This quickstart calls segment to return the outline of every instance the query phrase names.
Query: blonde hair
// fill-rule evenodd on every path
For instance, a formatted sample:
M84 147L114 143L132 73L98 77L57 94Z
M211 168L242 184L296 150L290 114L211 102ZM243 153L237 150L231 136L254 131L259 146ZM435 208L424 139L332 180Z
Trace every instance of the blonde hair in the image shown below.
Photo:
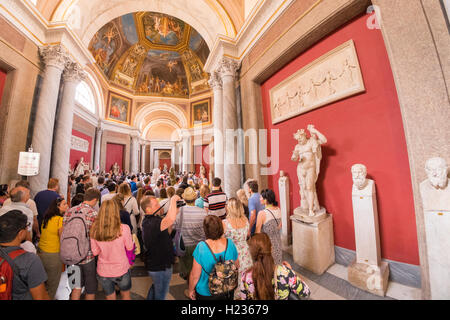
M200 188L200 195L203 199L204 198L210 193L210 189L209 189L208 185L202 185Z
M121 236L120 230L121 224L120 217L119 208L117 204L114 200L107 200L102 203L99 212L91 228L90 233L90 237L95 240L100 241L112 241L116 239Z
M227 218L229 218L239 220L247 217L245 217L244 208L241 202L236 198L231 198L228 200L227 207Z
M248 199L244 189L239 189L236 193L237 197L243 205L248 206Z
M119 186L119 193L123 194L125 197L132 196L131 189L127 182L126 184L125 182L123 183Z

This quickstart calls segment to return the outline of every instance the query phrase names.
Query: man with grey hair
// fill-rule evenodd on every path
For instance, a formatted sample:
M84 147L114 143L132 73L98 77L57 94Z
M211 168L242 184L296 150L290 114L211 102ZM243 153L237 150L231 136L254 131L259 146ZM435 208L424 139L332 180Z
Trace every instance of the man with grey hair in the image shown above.
M35 236L40 237L40 232L37 218L38 216L38 212L36 204L34 200L30 198L29 198L27 202L26 203L27 208L29 208L33 213L33 232ZM19 180L15 185L15 187L23 187L29 190L30 190L30 185L29 181L25 180ZM8 206L12 204L11 198L9 198L4 202L4 206Z
M0 216L11 210L18 210L22 212L27 218L28 222L28 235L26 240L31 241L32 237L32 233L34 221L34 215L31 209L28 208L26 204L30 197L30 192L27 188L19 186L11 190L10 194L11 198L11 204L4 206L0 209Z

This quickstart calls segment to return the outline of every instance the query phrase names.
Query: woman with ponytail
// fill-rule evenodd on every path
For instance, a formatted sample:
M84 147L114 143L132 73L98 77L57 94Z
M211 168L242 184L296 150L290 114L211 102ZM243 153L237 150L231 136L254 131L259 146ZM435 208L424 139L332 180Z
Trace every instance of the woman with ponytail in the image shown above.
M272 245L270 239L266 233L257 233L248 242L250 252L253 262L253 266L243 273L240 285L240 296L242 300L288 300L290 295L294 295L299 298L306 298L310 296L310 291L308 287L296 274L287 262L283 262L283 264L275 264L272 254Z
M275 264L282 264L281 228L282 225L281 220L281 211L275 198L275 194L271 189L266 189L261 192L261 203L265 205L265 209L259 212L257 217L256 228L255 232L258 233L264 232L268 235L272 244L272 253Z

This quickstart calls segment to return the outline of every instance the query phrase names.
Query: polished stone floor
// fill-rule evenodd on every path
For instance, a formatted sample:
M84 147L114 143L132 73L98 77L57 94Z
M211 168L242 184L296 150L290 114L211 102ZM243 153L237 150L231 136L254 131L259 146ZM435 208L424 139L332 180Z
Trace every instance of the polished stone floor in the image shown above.
M288 252L283 252L283 259L289 262L297 273L310 287L312 300L420 300L420 289L407 286L393 282L389 282L386 297L380 297L366 292L352 286L347 280L347 267L338 264L334 264L323 274L318 276L307 270L297 265L292 258L292 254ZM138 258L136 263L132 268L132 293L131 295L133 300L144 300L152 282L143 264ZM169 292L166 300L189 300L183 293L187 288L186 281L181 278L178 273L178 266L175 264ZM97 300L103 300L104 296L103 292L99 291L96 297Z

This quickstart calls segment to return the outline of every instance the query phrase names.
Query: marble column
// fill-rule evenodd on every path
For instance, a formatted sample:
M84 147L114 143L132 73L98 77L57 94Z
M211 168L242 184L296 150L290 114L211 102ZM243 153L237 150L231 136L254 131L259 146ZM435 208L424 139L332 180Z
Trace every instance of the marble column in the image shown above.
M289 202L290 198L289 185L289 178L285 175L284 171L280 171L280 177L278 182L279 186L280 209L282 215L281 220L282 218L282 227L281 234L282 246L284 250L287 250L292 243L292 229L290 215L290 207Z
M146 146L147 146L145 142L141 144L141 172L146 172Z
M154 150L154 168L157 168L158 170L159 166L159 150Z
M223 87L222 80L218 72L213 72L210 79L209 83L213 90L214 100L213 113L214 135L214 167L215 177L219 177L223 182L224 178L224 160L223 153L224 149L223 116Z
M41 47L39 52L45 65L37 109L32 141L32 146L35 152L40 153L40 161L39 174L30 178L30 185L33 196L38 192L47 188L47 184L50 177L50 168L52 149L52 141L55 119L58 95L60 84L61 76L65 66L68 61L69 57L67 53L61 45Z
M191 161L190 160L191 156L190 149L191 149L190 138L189 136L184 136L183 139L183 161L182 172L189 172L190 168Z
M52 152L52 160L51 171L52 177L59 179L60 193L65 196L67 193L68 180L71 143L73 118L75 103L75 96L77 87L80 82L85 79L86 75L82 68L78 63L70 62L67 65L63 75L63 89L62 98L55 125L54 144Z
M237 161L237 142L235 142L236 132L238 128L237 109L235 87L235 83L238 67L238 62L228 58L223 58L221 62L219 70L223 85L223 117L224 147L224 182L223 180L224 192L230 197L236 197L236 192L240 187L241 177L240 167Z
M100 160L101 146L101 142L104 129L103 124L103 122L99 121L99 125L96 129L96 138L95 142L94 159L93 170L96 172L100 172Z
M139 141L138 143L139 136L137 135L131 135L131 144L130 153L131 157L130 166L130 173L132 174L136 174L138 171L138 163L139 161L138 156Z

